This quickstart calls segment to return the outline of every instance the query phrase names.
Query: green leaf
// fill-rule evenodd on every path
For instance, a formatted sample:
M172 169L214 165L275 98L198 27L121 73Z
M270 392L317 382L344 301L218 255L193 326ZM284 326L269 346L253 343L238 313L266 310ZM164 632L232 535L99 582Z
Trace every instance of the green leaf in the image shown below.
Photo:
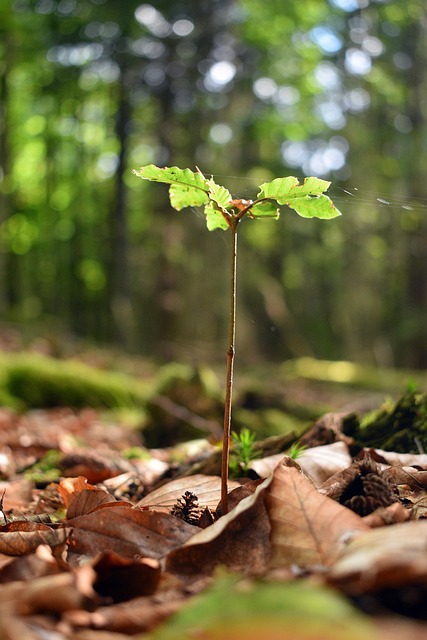
M230 192L225 187L218 185L211 179L207 181L209 189L209 202L205 207L207 227L210 231L217 229L227 230L229 226L226 219L229 215L227 208L232 198Z
M207 182L209 189L209 195L210 199L216 203L218 207L224 210L229 206L232 199L230 192L224 187L217 184L212 180L214 179L209 179Z
M147 180L154 182L160 182L172 185L169 192L171 204L175 209L180 210L189 206L197 206L205 204L209 201L208 193L209 189L206 178L199 172L194 172L189 169L181 169L177 167L166 168L160 168L153 165L147 165L138 171L134 170L135 175Z
M224 216L218 209L216 203L210 201L205 207L204 212L206 216L206 221L208 230L212 231L216 229L228 230L229 226Z
M335 206L328 196L324 195L315 197L305 196L304 198L300 198L288 203L288 206L295 210L301 217L309 218L332 219L341 215L341 213Z
M270 198L276 200L280 204L286 204L288 203L282 199L289 198L289 195L292 189L299 184L298 179L292 176L284 178L277 178L270 182L260 185L260 191L258 194L257 198Z
M279 219L280 211L276 205L269 201L265 200L257 203L252 206L248 212L248 217L253 218L272 218Z
M312 218L331 219L341 215L340 211L336 208L330 198L323 193L330 187L330 182L314 177L305 178L304 184L300 185L297 178L291 176L284 178L278 178L269 183L265 183L261 185L261 189L258 195L258 199L274 200L280 205L286 205L293 209L301 216L307 218Z

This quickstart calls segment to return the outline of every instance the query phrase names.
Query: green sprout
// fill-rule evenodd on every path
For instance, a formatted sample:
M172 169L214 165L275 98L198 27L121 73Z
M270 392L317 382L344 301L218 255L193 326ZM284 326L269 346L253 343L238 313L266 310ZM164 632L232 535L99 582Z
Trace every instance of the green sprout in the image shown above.
M239 433L232 431L231 434L233 446L230 455L229 465L230 475L233 477L245 476L249 469L250 462L260 457L260 452L255 450L254 445L256 434L244 426Z
M294 460L301 456L301 455L305 449L306 450L307 446L306 445L302 445L297 442L294 442L291 446L287 454L290 458Z

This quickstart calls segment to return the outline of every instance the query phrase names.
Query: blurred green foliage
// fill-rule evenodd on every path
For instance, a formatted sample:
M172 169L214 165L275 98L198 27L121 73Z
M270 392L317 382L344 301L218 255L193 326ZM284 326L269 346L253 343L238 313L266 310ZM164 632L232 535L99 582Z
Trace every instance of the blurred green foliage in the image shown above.
M378 636L368 618L358 612L338 594L327 588L311 585L303 581L290 583L276 583L243 581L237 577L220 575L206 592L198 596L177 614L149 636L150 640L169 640L193 638L198 636L215 640L226 640L234 638L266 638L277 639L285 637L311 639L327 637L333 640L362 640L367 637L374 639Z
M204 219L196 210L185 230L169 208L165 190L159 185L141 185L130 169L145 164L199 166L206 175L212 174L237 197L246 197L256 185L280 175L315 175L333 181L331 197L345 215L332 227L290 218L284 226L269 220L255 226L250 220L242 227L239 325L241 358L250 361L306 356L412 367L427 366L426 316L427 200L426 106L423 97L427 79L426 6L421 0L366 1L340 0L265 2L258 0L218 0L196 3L160 0L154 3L83 0L73 4L52 0L3 0L0 7L0 317L35 331L61 329L99 341L118 342L127 349L166 360L200 361L217 358L228 332L223 302L224 290L223 237L206 240L197 233ZM209 279L199 276L205 263L213 265Z

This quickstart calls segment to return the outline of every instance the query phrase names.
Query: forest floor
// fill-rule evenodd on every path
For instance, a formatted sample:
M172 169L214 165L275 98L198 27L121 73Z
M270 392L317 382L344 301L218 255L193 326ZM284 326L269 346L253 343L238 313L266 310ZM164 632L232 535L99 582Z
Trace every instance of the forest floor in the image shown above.
M256 428L265 419L274 433L262 433L246 458L234 445L235 477L229 483L229 514L220 515L219 445L211 405L199 402L200 385L194 387L194 377L173 393L151 394L147 434L125 413L90 406L0 408L0 638L6 640L116 640L132 637L156 640L201 639L383 640L427 638L427 456L422 451L427 423L427 396L414 388L393 397L379 410L386 393L378 386L362 388L321 380L320 369L310 377L293 374L285 389L248 385L237 398L237 416ZM177 438L168 440L174 428L187 421L190 431ZM198 429L211 432L195 438ZM152 434L159 431L164 435L157 441Z

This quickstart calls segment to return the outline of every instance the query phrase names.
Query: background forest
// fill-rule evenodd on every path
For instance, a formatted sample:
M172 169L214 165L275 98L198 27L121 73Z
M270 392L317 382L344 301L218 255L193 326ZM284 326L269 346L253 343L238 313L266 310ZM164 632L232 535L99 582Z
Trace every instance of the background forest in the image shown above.
M254 196L258 185L279 175L316 176L333 181L329 194L344 215L333 222L308 221L291 214L278 221L246 222L241 229L238 305L238 359L251 363L263 358L282 360L305 355L402 367L427 367L427 7L423 0L158 0L149 5L135 0L1 0L0 11L0 319L26 331L79 336L150 357L198 362L223 356L227 337L228 233L207 233L201 211L178 213L170 209L166 187L140 181L131 170L145 164L196 166L241 198Z

